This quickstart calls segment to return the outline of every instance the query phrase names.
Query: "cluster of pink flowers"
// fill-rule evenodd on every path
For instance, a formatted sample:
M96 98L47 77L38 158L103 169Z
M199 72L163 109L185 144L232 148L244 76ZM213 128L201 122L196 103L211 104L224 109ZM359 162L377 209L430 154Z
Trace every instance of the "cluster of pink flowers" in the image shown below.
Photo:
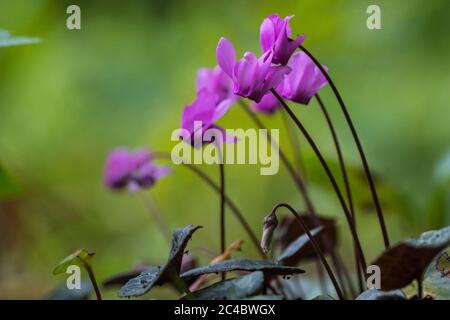
M259 58L252 52L245 52L241 59L236 60L236 54L232 43L227 39L222 37L219 41L216 52L218 64L214 69L201 68L197 76L197 95L193 103L185 107L181 121L181 129L187 130L190 134L191 141L207 129L212 127L222 129L214 124L224 115L235 101L240 98L246 98L252 100L252 111L269 114L274 113L280 106L279 101L271 94L270 90L274 89L285 99L302 104L308 104L311 98L323 87L328 83L326 79L311 59L304 53L296 50L304 40L306 36L300 35L293 39L289 23L292 16L283 18L275 13L266 18L260 26L260 39L262 54ZM194 121L202 122L201 128L194 128Z

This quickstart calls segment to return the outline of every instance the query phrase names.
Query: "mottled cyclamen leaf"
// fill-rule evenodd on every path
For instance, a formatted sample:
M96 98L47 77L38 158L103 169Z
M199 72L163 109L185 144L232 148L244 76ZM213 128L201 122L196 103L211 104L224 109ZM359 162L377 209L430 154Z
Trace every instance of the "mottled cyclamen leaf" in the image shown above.
M59 286L49 293L43 300L88 300L93 290L92 284L88 281L82 281L80 284L80 289L68 289L66 283Z
M156 285L161 285L166 282L171 278L165 277L164 272L165 271L164 266L159 266L157 267L153 267L143 272L138 276L128 281L120 290L118 294L119 297L124 297L139 296L143 295Z
M233 300L245 298L257 294L262 290L264 283L264 276L262 272L254 272L240 277L219 282L197 291L193 293L193 299L204 300Z
M334 298L329 295L319 295L315 297L310 300L335 300Z
M244 300L285 300L285 298L283 296L279 295L258 295L250 297L243 299Z
M30 44L36 43L42 41L38 38L27 37L21 36L12 36L8 31L4 30L0 30L0 47L4 47L21 45Z
M450 244L450 227L435 231L424 232L419 239L412 239L403 241L385 251L371 264L379 266L381 270L381 290L388 291L402 288L406 286L414 280L421 278L425 270L435 257Z
M335 224L335 219L327 218L320 216L318 218L318 223L308 214L300 214L310 231L311 230L320 226L324 227L321 237L317 237L316 240L324 253L328 253L328 248L323 240L326 235L329 240L330 249L334 249L338 241L337 236L337 230ZM295 241L301 236L305 234L303 229L299 224L295 217L291 216L287 216L281 221L278 234L276 238L276 243L278 244L281 251L285 250L291 243ZM309 241L299 252L291 257L286 263L288 265L296 265L301 260L311 258L317 258L317 254Z
M203 227L199 226L188 225L186 227L175 230L172 236L172 245L167 263L167 267L173 267L178 275L181 269L183 255L188 242L195 231Z
M287 247L278 258L277 260L281 262L286 265L294 265L298 260L299 256L303 256L303 252L309 243L310 240L307 234L302 234ZM323 231L325 229L321 226L310 230L311 235L314 237Z
M263 271L267 274L272 275L286 275L304 273L304 270L296 267L292 267L284 266L280 263L276 261L272 260L261 260L239 259L228 260L215 264L196 268L182 274L181 277L186 278L197 276L205 274L225 272L240 271Z
M406 296L404 292L400 290L386 291L382 291L375 289L368 289L360 294L356 299L357 300L406 300Z
M450 300L450 248L443 252L436 257L430 264L425 272L423 282L424 294L432 296L435 300Z
M81 266L90 264L90 262L92 258L95 253L91 252L89 252L85 249L79 249L61 261L53 271L54 275L58 274L65 273L67 269L70 265L76 265Z
M167 263L161 266L151 268L143 272L138 276L128 281L121 289L118 294L119 297L141 296L149 291L156 285L161 285L168 282L177 282L181 268L182 258L187 244L193 233L202 227L198 226L189 225L183 228L175 230L172 237L172 247L170 251Z

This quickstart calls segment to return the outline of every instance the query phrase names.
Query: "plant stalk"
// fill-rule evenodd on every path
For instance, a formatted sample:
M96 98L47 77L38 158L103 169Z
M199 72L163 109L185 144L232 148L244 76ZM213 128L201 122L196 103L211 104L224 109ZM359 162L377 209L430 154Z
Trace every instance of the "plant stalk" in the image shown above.
M346 191L349 208L356 230L356 214L354 208L352 195L349 181L344 159L343 155L338 138L337 133L335 129L330 116L322 100L318 94L315 95L317 101L324 116L330 131L335 147L337 154L344 185ZM357 256L355 258L356 272L360 291L363 291L363 287L361 274L359 271L359 260Z
M274 145L278 149L280 158L287 169L291 177L294 181L299 190L302 197L305 203L308 213L312 218L316 225L320 224L317 214L310 197L305 183L301 176L297 173L285 154L278 145ZM259 129L263 129L267 133L266 136L269 145L273 146L275 143L272 139L269 131L264 125L257 115L252 112L242 100L239 100L240 104L248 115L256 125ZM341 270L345 269L344 265L340 264L335 252L328 238L325 235L324 238L327 249L332 257L332 261L335 268L337 270L338 278L341 284L344 282L342 277ZM321 282L323 282L323 273L318 272ZM320 270L320 267L317 269Z
M319 160L329 179L341 205L347 220L351 233L354 242L356 246L356 251L359 252L355 255L359 258L364 269L366 269L366 263L363 251L361 246L360 241L355 228L351 214L348 209L342 194L336 181L328 165L314 141L306 129L292 111L281 96L273 89L271 89L272 94L278 99L288 114L295 123L313 150Z
M320 259L324 267L328 274L333 285L340 300L344 300L345 299L341 289L339 286L335 276L324 255L320 247L314 238L311 234L305 222L301 216L297 214L297 212L289 204L283 203L279 203L272 209L272 213L276 214L277 208L283 207L289 210L292 215L294 215L300 225L310 240L314 250Z
M366 177L368 181L372 196L376 210L379 222L382 233L384 243L386 250L390 245L389 238L383 215L382 209L379 201L377 192L375 186L365 154L362 145L358 136L355 128L348 111L342 98L334 83L331 78L323 67L320 63L307 49L300 45L299 47L315 64L326 78L332 89L338 101L347 123L349 127L359 153L364 169Z

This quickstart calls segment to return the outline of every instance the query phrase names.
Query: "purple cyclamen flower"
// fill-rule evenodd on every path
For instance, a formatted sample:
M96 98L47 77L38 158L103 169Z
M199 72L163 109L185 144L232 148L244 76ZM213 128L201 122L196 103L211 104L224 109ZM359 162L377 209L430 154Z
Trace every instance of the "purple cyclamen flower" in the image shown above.
M217 141L220 142L233 142L234 139L227 136L224 129L214 124L218 120L226 113L234 101L234 98L228 98L217 103L219 100L217 94L206 89L202 89L198 93L196 98L192 104L185 107L182 114L179 134L182 139L191 143L194 147L199 148L205 143L211 143L214 141L204 141L204 135L206 130L211 129L218 129L221 133L224 141Z
M110 188L115 189L119 189L128 188L130 192L135 192L143 188L148 188L152 186L160 179L170 173L170 169L167 167L156 166L153 162L151 153L149 151L142 149L134 151L129 151L125 149L114 149L109 155L107 159L104 177L105 184Z
M311 98L322 88L329 82L312 60L303 52L298 52L293 55L288 64L292 68L292 72L284 78L283 89L281 94L283 97L292 101L302 104L308 104ZM327 67L323 66L326 71L327 71Z
M233 92L233 83L231 79L223 72L219 65L214 68L215 69L205 68L198 69L196 82L197 92L198 93L204 89L217 95L217 104L227 99L237 98Z
M289 21L294 16L289 16L285 18L281 18L278 14L272 14L262 22L260 29L260 37L261 47L263 52L273 51L273 63L277 64L286 65L288 62L291 56L298 47L304 40L306 36L300 35L294 40L291 39L291 30L289 25Z
M276 66L272 65L272 51L270 50L263 54L259 59L251 52L246 52L243 58L236 62L235 59L235 51L233 46L230 41L222 37L219 41L216 52L218 63L224 72L233 80L234 86L234 93L240 96L248 98L258 103L267 92L272 88L277 87L282 80L284 75L290 72L290 68L286 66Z

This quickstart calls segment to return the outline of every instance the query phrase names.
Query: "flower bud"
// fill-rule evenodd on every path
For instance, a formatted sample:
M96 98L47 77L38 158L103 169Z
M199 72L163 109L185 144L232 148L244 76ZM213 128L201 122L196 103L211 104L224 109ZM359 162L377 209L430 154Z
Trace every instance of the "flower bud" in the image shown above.
M278 221L275 213L273 212L272 212L264 218L263 225L263 232L261 240L261 245L260 243L262 250L266 253L268 253L272 240L274 232L278 224Z

